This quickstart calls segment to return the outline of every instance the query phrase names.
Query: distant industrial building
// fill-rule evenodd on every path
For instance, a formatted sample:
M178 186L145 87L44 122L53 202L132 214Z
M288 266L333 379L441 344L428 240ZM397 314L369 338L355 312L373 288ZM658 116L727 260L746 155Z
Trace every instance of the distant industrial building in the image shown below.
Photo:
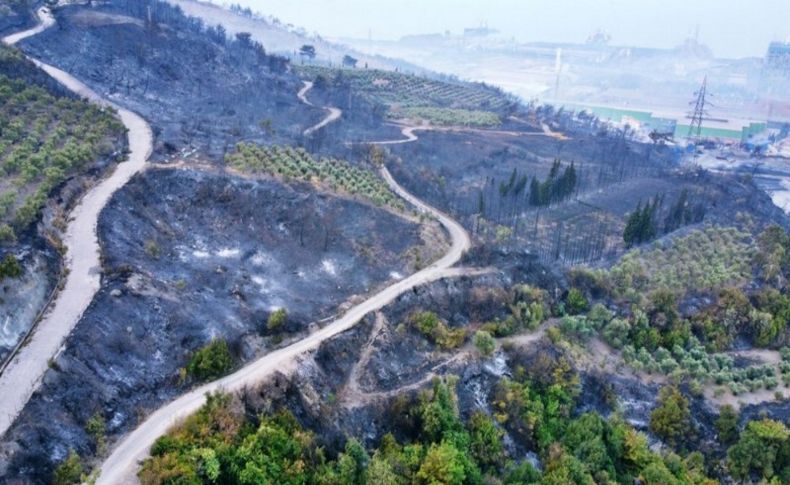
M486 26L481 26L479 27L469 28L465 28L463 34L466 37L483 37L496 34L498 33L498 30L489 28Z
M768 70L786 75L790 75L790 42L772 42L769 46L765 59L765 66Z

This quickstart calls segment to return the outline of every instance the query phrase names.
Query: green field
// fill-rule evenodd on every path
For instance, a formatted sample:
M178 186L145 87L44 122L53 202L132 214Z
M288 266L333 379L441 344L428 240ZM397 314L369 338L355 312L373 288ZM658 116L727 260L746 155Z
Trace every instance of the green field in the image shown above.
M427 121L434 125L447 126L458 126L456 125L486 127L499 125L501 122L500 118L495 113L488 111L445 108L423 107L409 107L398 109L391 109L388 113L390 117L398 119L404 118L409 119Z
M226 162L235 169L247 173L266 173L286 178L306 181L324 185L336 192L363 197L379 207L384 205L403 211L403 203L373 171L353 166L346 161L326 158L316 159L301 148L270 146L240 143L236 146L236 151L226 156Z
M336 84L349 83L355 93L359 93L378 103L393 107L434 107L473 110L496 111L506 109L511 103L510 97L493 88L477 84L458 82L442 81L390 71L359 69L332 69L314 66L304 66L299 68L305 78L314 78L322 76Z

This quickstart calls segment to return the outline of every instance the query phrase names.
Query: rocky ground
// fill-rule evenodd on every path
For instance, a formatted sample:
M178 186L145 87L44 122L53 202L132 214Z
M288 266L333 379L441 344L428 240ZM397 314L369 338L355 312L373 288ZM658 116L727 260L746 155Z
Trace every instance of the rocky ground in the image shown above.
M109 438L130 429L141 415L191 385L179 382L179 368L185 366L190 352L216 338L226 338L237 361L244 362L307 330L310 323L335 314L343 301L414 271L410 265L412 249L423 244L420 226L397 215L356 202L316 192L305 186L283 184L273 180L251 180L192 170L150 169L119 191L102 214L99 226L106 272L101 289L45 378L43 383L3 441L3 476L45 478L52 463L61 460L71 447L81 451L91 446L84 428L87 420L98 410L106 417ZM274 335L265 329L268 316L275 308L286 308L290 316L282 334Z

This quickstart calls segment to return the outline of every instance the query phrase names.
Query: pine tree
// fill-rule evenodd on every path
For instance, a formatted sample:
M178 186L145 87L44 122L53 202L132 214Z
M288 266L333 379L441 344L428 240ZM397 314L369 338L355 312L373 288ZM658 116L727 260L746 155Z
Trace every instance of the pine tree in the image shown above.
M537 206L541 205L541 184L538 182L537 177L533 176L530 185L530 192L529 203L533 206Z
M629 215L624 231L623 238L627 248L633 246L636 240L636 236L641 219L642 212L641 201L637 204L637 208Z

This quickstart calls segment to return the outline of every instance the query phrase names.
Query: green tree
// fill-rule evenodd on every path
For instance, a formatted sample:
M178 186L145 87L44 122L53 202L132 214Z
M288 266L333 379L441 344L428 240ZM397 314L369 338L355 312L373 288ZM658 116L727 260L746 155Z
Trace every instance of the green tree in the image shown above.
M494 351L496 347L496 344L494 339L489 332L483 330L479 330L475 333L473 341L475 346L478 350L483 356L490 356Z
M200 381L211 380L220 377L233 367L233 360L225 340L216 339L194 353L186 366L187 374L195 378Z
M505 454L502 442L504 431L496 426L491 418L482 412L477 412L472 415L469 423L470 441L470 451L472 456L483 470L494 470L500 467L504 463Z
M4 258L0 263L0 282L5 278L19 278L22 274L22 268L18 261L14 255L9 253Z
M389 485L398 485L400 481L392 466L388 460L384 458L377 452L371 460L366 472L366 483L372 484Z
M587 311L589 304L588 300L580 290L576 288L571 288L566 298L566 310L572 315L576 315Z
M587 315L588 321L597 329L601 329L611 321L613 316L612 312L607 309L603 304L597 302L590 310Z
M676 478L663 462L656 460L645 467L640 474L641 482L647 485L671 485L680 484L679 480Z
M14 244L16 241L16 236L13 229L7 224L0 224L0 244Z
M620 318L613 318L604 328L602 334L607 343L618 349L623 347L628 342L628 338L631 328L631 326L628 320Z
M458 485L463 484L466 477L466 473L464 465L463 454L455 446L446 441L439 444L434 443L429 448L417 474L417 478L423 483L430 485Z
M675 447L681 438L688 435L692 430L691 418L688 401L676 387L672 386L665 386L660 390L656 408L652 412L650 418L650 430L671 445Z
M71 485L81 483L82 479L83 469L79 455L71 448L65 460L58 465L53 474L53 485Z
M737 427L738 421L738 413L731 405L727 404L721 407L718 418L716 419L715 424L716 429L719 435L719 441L723 444L732 444L738 437L738 431Z
M97 454L103 454L106 447L106 424L104 418L100 412L95 412L87 422L85 428L87 433L93 438L96 448Z
M546 464L546 468L542 482L543 485L565 485L569 484L584 485L595 485L595 481L591 475L587 472L584 465L574 455L567 453L559 444L554 444L548 451L549 456Z
M445 379L435 379L432 392L430 397L423 397L420 412L423 435L429 442L438 442L454 433L463 432L463 427L459 418L454 388L458 379L452 376Z
M504 477L503 483L506 485L526 485L539 484L541 481L541 474L528 461L525 461L508 469Z
M287 321L287 311L283 308L279 308L270 314L267 321L267 329L271 332L279 332Z
M354 485L360 485L364 484L365 470L370 459L367 453L358 440L352 438L346 441L345 451L338 457L338 477L343 484Z
M756 421L750 421L741 434L737 443L728 449L728 467L733 477L743 480L747 480L752 471L759 473L764 479L768 480L775 476L780 476L782 480L790 478L790 432L784 423L768 419Z

